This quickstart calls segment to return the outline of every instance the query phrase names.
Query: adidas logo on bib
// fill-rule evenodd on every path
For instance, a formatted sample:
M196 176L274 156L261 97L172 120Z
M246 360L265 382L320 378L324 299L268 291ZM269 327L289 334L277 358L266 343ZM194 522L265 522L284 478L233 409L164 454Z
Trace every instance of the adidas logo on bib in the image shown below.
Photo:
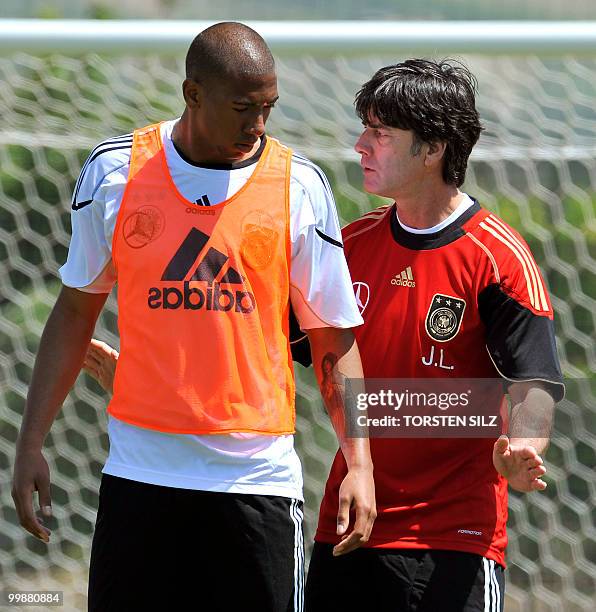
M185 310L230 311L249 315L255 309L256 303L253 294L247 291L223 287L223 285L239 285L244 289L242 276L230 265L217 282L216 278L223 272L229 257L211 246L196 265L195 261L211 237L194 227L186 237L164 271L160 281L178 282L175 286L150 287L148 297L148 308L153 309L175 310L181 308ZM201 287L195 286L201 281L207 283ZM192 277L186 278L192 271Z
M416 285L412 272L411 266L409 266L400 273L396 275L392 278L391 283L392 285L408 287L415 287Z

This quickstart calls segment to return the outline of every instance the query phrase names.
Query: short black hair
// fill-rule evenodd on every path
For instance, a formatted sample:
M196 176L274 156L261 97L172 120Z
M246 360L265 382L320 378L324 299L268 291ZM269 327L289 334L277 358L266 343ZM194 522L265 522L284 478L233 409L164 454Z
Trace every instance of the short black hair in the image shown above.
M210 82L233 75L258 76L275 72L275 64L272 54L265 41L255 30L241 23L235 22L221 22L204 30L195 37L188 50L186 57L186 78L202 83Z
M475 104L477 81L470 71L462 64L454 60L433 61L424 59L410 59L400 63L381 68L356 94L355 103L357 113L364 124L368 124L371 116L375 116L385 126L414 131L415 136L413 153L419 152L422 143L445 142L446 146L443 162L443 180L458 187L463 184L469 156L480 135L482 128Z

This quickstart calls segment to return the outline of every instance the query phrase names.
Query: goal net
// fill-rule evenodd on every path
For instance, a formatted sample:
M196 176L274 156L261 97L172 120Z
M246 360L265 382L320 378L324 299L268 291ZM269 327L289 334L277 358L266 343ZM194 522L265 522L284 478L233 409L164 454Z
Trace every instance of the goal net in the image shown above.
M182 112L180 86L184 71L182 59L162 51L156 38L154 54L101 56L92 49L76 55L11 53L0 57L0 333L0 371L2 410L0 414L0 583L4 589L63 589L67 609L85 609L86 578L101 468L107 453L105 396L91 378L81 375L49 434L44 451L52 472L55 531L48 547L20 529L10 494L14 448L40 334L60 287L57 271L66 258L70 227L70 196L79 171L90 149L100 140L158 120L176 117ZM506 611L594 611L596 592L596 534L594 518L596 450L595 339L596 319L596 54L540 57L535 55L482 54L459 55L479 80L478 107L486 129L472 156L464 189L524 234L544 274L555 308L558 349L569 384L568 400L559 406L552 443L547 455L549 487L542 494L511 495ZM352 148L360 129L352 104L355 92L379 67L404 59L404 55L352 55L349 39L334 57L311 55L278 56L280 101L271 116L267 131L322 166L332 184L342 222L347 223L382 201L362 193L358 159ZM298 446L306 476L306 546L310 550L320 498L336 443L311 373L298 366ZM96 336L118 347L115 300L112 295L97 326Z

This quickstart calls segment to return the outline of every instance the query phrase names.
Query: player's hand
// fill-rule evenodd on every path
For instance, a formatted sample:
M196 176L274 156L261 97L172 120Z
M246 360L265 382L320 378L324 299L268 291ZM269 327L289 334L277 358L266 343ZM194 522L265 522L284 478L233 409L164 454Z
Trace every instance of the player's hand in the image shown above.
M33 492L38 491L38 501L41 514L46 517L51 517L50 478L49 467L41 451L30 452L18 450L16 455L13 481L12 495L20 523L27 531L48 544L51 531L44 526L43 519L36 515L33 508Z
M95 378L104 389L110 393L113 393L113 385L117 361L119 356L118 352L106 343L95 339L91 339L83 364L83 369L94 378Z
M369 540L371 532L376 515L375 491L372 466L369 468L362 468L349 470L340 487L339 494L339 507L337 519L337 534L342 536L342 541L333 548L333 555L338 556L349 552L357 548ZM354 509L355 519L352 531L348 533L350 518L350 509Z
M501 436L496 442L493 449L493 463L495 468L503 477L507 479L510 486L514 489L521 492L540 491L545 489L548 485L540 478L546 473L546 469L541 458L534 447L521 443L511 442L507 436Z

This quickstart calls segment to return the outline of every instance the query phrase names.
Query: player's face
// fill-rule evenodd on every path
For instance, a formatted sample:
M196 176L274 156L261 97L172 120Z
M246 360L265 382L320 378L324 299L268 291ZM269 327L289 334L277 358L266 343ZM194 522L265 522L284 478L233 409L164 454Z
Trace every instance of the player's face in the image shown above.
M193 135L197 148L201 149L205 161L228 163L242 161L254 154L258 148L260 138L265 132L265 126L271 111L278 97L276 73L256 76L240 76L232 77L211 87L202 89L199 104L192 111L195 116Z
M424 177L424 144L421 151L416 156L412 152L412 146L414 142L414 135L413 131L384 126L372 115L355 145L355 151L361 155L361 165L364 177L364 188L367 192L397 200L402 197L415 195Z

